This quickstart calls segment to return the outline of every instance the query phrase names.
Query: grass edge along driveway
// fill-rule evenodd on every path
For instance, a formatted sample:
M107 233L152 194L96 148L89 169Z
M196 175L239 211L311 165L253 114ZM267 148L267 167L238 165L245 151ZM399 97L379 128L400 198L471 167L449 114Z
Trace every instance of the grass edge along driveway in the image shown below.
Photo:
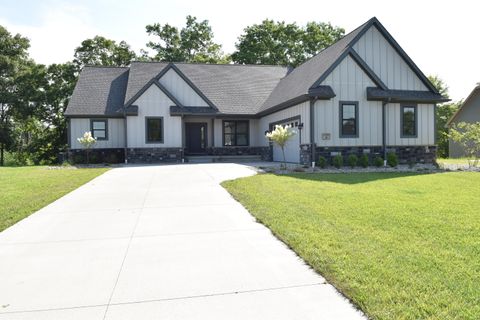
M87 168L83 169L65 168L61 168L51 169L47 167L37 166L30 166L26 167L0 167L0 232L45 206L77 188L108 170L105 168Z
M261 222L270 228L275 235L287 244L308 263L373 319L480 319L480 174L471 172L452 172L433 174L379 173L337 174L303 174L281 175L265 174L224 182L223 186Z

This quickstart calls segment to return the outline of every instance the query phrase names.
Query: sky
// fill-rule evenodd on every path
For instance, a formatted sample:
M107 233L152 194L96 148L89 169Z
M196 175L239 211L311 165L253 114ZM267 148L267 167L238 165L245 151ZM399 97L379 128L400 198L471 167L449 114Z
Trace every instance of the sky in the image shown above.
M179 27L183 26L187 15L194 15L200 20L208 20L213 30L216 42L222 45L225 53L232 53L235 49L235 43L245 27L258 23L267 18L279 21L292 22L302 25L309 21L326 22L342 27L349 32L375 15L426 75L437 75L444 80L449 87L450 96L454 100L464 99L480 80L480 42L477 37L480 30L479 6L476 1L414 0L391 1L349 0L310 1L306 0L287 1L273 0L243 0L239 2L206 0L129 0L0 0L0 23L12 33L19 33L31 40L30 56L37 62L45 64L66 62L72 59L74 50L85 39L100 35L119 41L124 40L138 53L150 39L145 31L145 26L152 23L169 24Z

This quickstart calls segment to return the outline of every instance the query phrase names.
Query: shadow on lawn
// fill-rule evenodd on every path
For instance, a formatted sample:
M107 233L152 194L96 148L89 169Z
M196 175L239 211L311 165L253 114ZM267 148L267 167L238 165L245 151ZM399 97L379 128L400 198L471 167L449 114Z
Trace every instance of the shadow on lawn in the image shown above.
M408 177L413 176L423 176L427 175L438 174L439 173L431 172L367 172L363 173L304 173L284 174L282 175L278 174L274 174L277 176L288 177L296 179L316 181L323 181L346 184L357 184L366 183L374 181L392 179L396 179Z

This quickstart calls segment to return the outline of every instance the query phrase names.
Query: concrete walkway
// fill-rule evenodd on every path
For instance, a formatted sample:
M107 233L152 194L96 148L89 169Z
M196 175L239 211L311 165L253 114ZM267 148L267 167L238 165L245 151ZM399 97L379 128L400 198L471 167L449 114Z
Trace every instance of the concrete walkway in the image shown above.
M6 230L0 234L0 319L90 319L264 319L363 319L362 315L318 275L307 266L290 250L273 236L268 229L255 222L248 212L219 185L220 181L255 174L248 166L234 164L197 164L116 168L97 178Z

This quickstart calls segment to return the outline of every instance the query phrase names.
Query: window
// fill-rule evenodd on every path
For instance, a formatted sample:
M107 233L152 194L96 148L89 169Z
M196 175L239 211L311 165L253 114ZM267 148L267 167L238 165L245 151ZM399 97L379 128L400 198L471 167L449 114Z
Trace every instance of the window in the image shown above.
M340 137L358 137L358 102L340 102Z
M223 146L248 146L249 142L249 121L223 121L223 128L224 137Z
M92 136L98 140L107 140L108 138L108 121L104 119L102 120L91 120L91 130Z
M417 108L416 106L408 105L403 105L401 108L401 137L406 138L413 137L417 137Z
M161 117L157 117L153 118L146 118L146 143L163 143L163 118Z

